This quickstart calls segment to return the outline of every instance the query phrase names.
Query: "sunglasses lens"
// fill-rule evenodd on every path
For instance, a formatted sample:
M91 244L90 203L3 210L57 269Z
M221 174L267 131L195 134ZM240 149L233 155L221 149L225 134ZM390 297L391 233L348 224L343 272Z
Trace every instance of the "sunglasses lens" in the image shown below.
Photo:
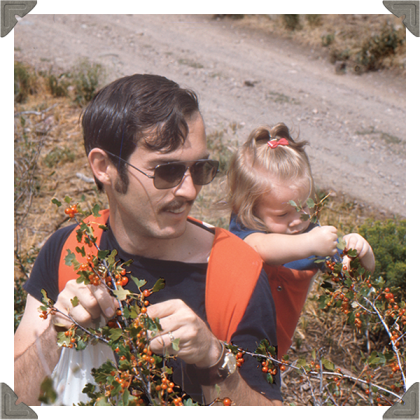
M154 180L154 184L157 189L165 189L174 187L180 183L186 171L186 165L179 163L171 163L169 164L164 164L159 166L155 169Z
M205 185L210 183L215 177L217 173L219 162L212 160L202 160L204 161L199 161L194 164L190 169L192 178L193 178L193 182L197 185Z
M168 189L177 186L182 180L187 169L186 165L182 163L171 163L167 164L163 164L155 168L154 179L154 184L157 189ZM190 168L191 175L195 185L205 185L209 183L213 180L217 173L219 162L214 160L202 160L194 163Z

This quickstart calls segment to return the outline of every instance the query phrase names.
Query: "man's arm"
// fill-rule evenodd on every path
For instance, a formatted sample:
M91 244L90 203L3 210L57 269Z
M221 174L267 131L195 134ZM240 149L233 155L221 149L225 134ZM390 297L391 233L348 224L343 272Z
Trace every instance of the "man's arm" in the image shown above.
M179 350L176 355L188 364L194 364L201 369L213 366L220 358L221 346L219 341L208 328L204 322L181 300L171 300L148 307L148 315L153 318L158 317L162 328L161 334L151 340L151 350L158 354L167 351L171 354L175 354L170 343L175 339L179 339ZM221 391L218 395L216 386L203 386L203 391L207 405L211 403L215 398L225 396L230 398L237 406L258 405L282 405L280 401L271 401L247 385L247 384L237 371L219 385Z
M28 294L24 315L14 337L14 391L18 397L18 403L22 402L31 406L40 405L38 399L40 392L40 385L44 378L52 372L59 359L61 349L57 345L57 334L51 322L50 317L46 320L40 319L37 309L42 304L29 294Z
M279 406L283 405L281 401L277 400L270 400L263 395L252 389L240 375L237 370L217 387L215 386L202 386L203 391L206 403L209 404L217 398L229 398L236 406ZM220 402L214 405L224 405Z
M322 256L333 256L337 251L337 231L335 227L331 226L316 227L306 233L292 235L273 233L252 233L243 240L254 249L261 257L265 263L273 266L286 264L286 263L309 257L313 255Z
M58 313L50 316L45 320L39 317L38 307L42 306L40 302L28 294L24 315L14 337L15 377L15 391L21 401L28 405L39 405L38 397L42 380L51 373L58 362L61 350L57 345L57 334L53 323L58 323L69 328L72 322ZM87 327L91 326L103 315L106 320L114 316L117 304L115 298L111 297L104 286L93 287L78 283L74 280L70 280L59 295L55 307L64 313L68 313L80 324ZM76 295L81 303L75 307L72 306L71 301Z

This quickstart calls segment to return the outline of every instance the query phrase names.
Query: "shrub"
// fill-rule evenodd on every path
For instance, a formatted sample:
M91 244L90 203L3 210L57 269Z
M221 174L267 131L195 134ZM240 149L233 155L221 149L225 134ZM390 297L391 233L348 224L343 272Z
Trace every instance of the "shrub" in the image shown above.
M371 245L375 255L376 263L376 268L373 277L377 278L381 275L385 281L385 285L389 287L393 286L400 287L403 294L405 294L406 278L406 220L398 221L390 219L384 222L369 220L359 227L359 232Z
M391 55L394 55L397 48L405 42L405 31L403 36L391 25L384 25L382 28L381 33L370 38L364 41L356 57L358 64L365 66L367 70L377 70L381 68L383 59Z
M35 89L34 84L35 77L33 72L29 67L24 64L19 62L15 62L14 67L14 99L16 103L24 103L30 94L34 93Z
M297 29L299 28L300 20L299 15L297 14L286 14L284 15L283 16L283 20L284 24L287 29L292 31Z
M90 63L87 59L83 59L77 64L72 73L73 82L75 90L75 100L78 105L83 106L92 100L105 75L104 67L97 63Z
M308 14L310 15L306 15L306 19L310 27L317 27L322 25L322 16L319 14Z

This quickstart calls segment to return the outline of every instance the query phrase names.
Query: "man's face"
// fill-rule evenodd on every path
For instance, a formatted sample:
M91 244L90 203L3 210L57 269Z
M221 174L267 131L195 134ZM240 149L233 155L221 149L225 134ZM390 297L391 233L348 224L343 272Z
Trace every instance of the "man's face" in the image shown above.
M124 226L124 230L142 236L145 240L154 238L169 239L179 237L185 232L188 215L201 187L193 183L189 170L185 174L180 184L172 188L161 190L154 187L153 180L128 166L127 168L129 181L127 192L122 194L113 189L110 196L110 204L116 209L115 218ZM174 151L167 153L156 151L151 151L139 145L130 157L128 162L149 175L154 176L154 169L157 165L169 162L188 162L187 166L200 159L208 158L209 154L207 148L204 124L200 113L195 113L188 121L189 133L184 144Z

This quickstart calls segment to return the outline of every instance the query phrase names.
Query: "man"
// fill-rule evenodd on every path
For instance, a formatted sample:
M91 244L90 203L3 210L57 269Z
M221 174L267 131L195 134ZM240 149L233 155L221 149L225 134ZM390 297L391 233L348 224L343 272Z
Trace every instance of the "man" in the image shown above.
M214 240L214 232L186 218L203 184L211 182L217 171L217 163L209 159L204 126L195 94L160 76L148 75L133 75L113 82L98 93L84 113L82 122L86 153L98 187L107 194L109 202L108 230L101 235L100 249L117 249L121 261L134 260L130 270L134 276L147 280L150 287L160 276L166 279L166 287L150 297L149 316L159 317L163 332L151 341L151 348L156 354L171 348L172 339L179 339L179 351L174 362L174 381L198 401L207 404L220 395L229 397L238 405L281 405L280 378L276 379L277 384L268 384L255 359L249 358L240 369L227 372L224 362L228 356L208 324L209 309L206 305L206 275ZM54 324L71 325L68 320L59 315L45 321L39 318L37 310L41 296L40 290L45 289L57 308L68 313L82 325L89 326L102 316L106 319L114 317L117 303L103 287L79 285L72 279L60 291L57 277L61 250L74 227L58 230L48 241L40 253L25 288L29 292L24 315L15 336L15 391L22 401L30 405L38 404L39 385L49 370L53 370L60 358ZM250 350L264 337L275 343L275 311L265 272L259 271L248 304L231 338L232 342ZM73 308L69 300L77 296L80 304ZM235 281L240 284L241 279L225 278L225 282ZM135 291L135 286L130 282L127 286Z

